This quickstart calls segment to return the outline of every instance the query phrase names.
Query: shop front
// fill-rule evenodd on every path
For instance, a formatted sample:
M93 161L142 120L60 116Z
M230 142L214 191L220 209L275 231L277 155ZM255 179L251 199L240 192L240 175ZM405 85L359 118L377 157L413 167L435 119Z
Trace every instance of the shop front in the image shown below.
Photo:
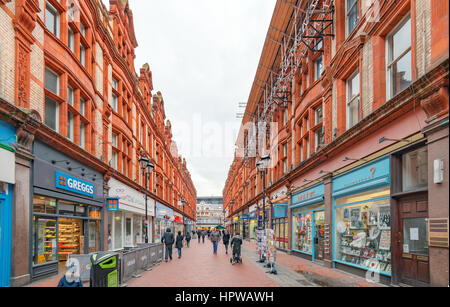
M34 145L34 151L35 159L33 163L33 197L32 212L30 217L32 226L31 233L31 247L32 279L39 278L46 275L65 271L65 262L70 254L86 254L90 252L103 250L103 213L104 199L102 174L95 171L80 162L70 158L62 153L43 143L36 141Z
M161 242L161 239L163 235L167 228L168 228L172 229L170 230L175 233L174 222L174 212L172 209L165 206L157 201L156 202L155 223L154 222L155 231L154 242L157 243Z
M249 236L250 240L253 239L257 240L256 239L257 221L257 214L256 205L254 205L249 207Z
M276 203L271 206L273 206L272 219L272 228L274 232L276 243L276 248L283 250L288 250L288 220L287 216L288 204L286 203Z
M334 214L333 218L334 246L333 259L335 267L341 269L364 276L368 270L378 274L386 280L390 279L392 273L391 240L391 217L390 194L390 159L388 155L333 178L332 188L333 210Z
M177 213L178 212L174 212L174 222L175 234L179 234L178 233L180 230L181 234L184 234L184 222L183 217L182 215Z
M0 161L2 161L2 168L0 172L0 259L3 259L0 262L0 287L6 287L10 285L12 240L12 217L13 195L13 189L15 182L15 156L14 149L9 145L16 142L16 131L14 127L0 120Z
M239 226L240 225L239 222L239 215L236 215L232 217L231 226L231 230L232 234L236 234L237 233L240 231Z
M249 229L249 211L247 208L242 214L242 220L241 218L242 226L242 230L241 234L243 239L249 239L249 234L250 236Z
M325 247L324 225L325 223L324 198L324 184L322 183L303 190L292 195L290 211L292 209L292 238L291 249L299 255L307 259L314 261L324 259Z
M109 187L109 197L118 198L118 209L113 211L108 211L108 250L118 250L127 247L135 247L139 243L145 243L145 195L112 177L108 183ZM155 200L147 196L147 206L148 226L148 242L152 242L153 231L151 227L155 213Z

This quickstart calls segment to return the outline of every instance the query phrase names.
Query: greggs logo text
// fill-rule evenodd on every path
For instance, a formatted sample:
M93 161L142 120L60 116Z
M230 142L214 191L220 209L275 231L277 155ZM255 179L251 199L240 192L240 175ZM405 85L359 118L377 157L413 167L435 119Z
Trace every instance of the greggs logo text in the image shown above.
M63 189L72 192L89 196L94 197L94 185L79 179L63 173L56 170L55 175L55 184L57 188Z

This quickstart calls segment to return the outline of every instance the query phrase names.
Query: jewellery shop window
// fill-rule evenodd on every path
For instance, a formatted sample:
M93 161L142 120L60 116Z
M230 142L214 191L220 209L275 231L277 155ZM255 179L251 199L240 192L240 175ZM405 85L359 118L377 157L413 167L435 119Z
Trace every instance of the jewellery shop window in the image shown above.
M390 275L392 270L391 267L391 219L390 210L389 189L385 189L338 199L336 201L336 213L335 218L336 232L335 243L336 241L335 260L344 262ZM359 204L350 205L356 202Z
M296 208L292 210L293 222L293 236L292 240L293 244L292 248L295 250L306 253L312 254L313 248L313 231L312 227L313 221L313 210L323 206L322 204L300 208Z

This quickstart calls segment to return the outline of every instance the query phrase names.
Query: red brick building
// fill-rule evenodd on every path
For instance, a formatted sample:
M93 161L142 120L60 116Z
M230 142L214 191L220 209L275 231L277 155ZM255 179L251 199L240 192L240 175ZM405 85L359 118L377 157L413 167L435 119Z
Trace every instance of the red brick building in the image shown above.
M224 205L232 228L254 239L258 216L263 216L262 178L256 164L267 153L272 162L265 175L266 209L266 227L274 229L278 248L324 265L364 276L369 271L375 271L384 283L442 286L448 286L448 54L448 2L413 0L391 1L321 1L277 1L250 94L237 143L238 147L223 192Z
M0 87L0 112L7 132L15 133L15 141L3 143L16 168L11 170L11 179L0 179L4 189L12 188L13 199L9 204L10 223L11 243L4 248L10 250L10 285L23 285L33 279L57 272L61 262L71 253L85 253L97 250L119 249L142 242L146 231L144 205L145 179L138 160L145 154L154 166L152 174L148 176L147 211L149 219L148 236L151 243L159 240L160 225L157 206L168 208L174 213L166 220L173 228L193 224L195 220L196 192L184 159L179 155L172 137L170 121L166 117L163 98L160 92L153 94L152 72L148 63L137 71L134 66L135 50L138 46L133 23L132 2L111 0L109 9L100 0L1 0L0 5L0 48L1 62ZM105 197L120 197L118 211L107 210ZM175 215L185 217L176 219Z

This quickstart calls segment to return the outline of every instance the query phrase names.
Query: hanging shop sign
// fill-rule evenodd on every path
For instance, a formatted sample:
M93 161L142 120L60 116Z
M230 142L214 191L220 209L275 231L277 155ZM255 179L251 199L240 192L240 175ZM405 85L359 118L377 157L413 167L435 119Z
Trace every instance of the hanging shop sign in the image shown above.
M82 180L59 171L55 171L55 187L61 189L66 190L71 192L88 196L94 197L94 185Z
M273 208L273 213L274 219L283 218L287 217L287 212L288 204L275 204Z
M292 205L291 207L303 206L321 202L323 202L324 198L324 183L317 185L305 190L301 191L292 195Z
M132 188L113 178L111 178L108 183L109 189L109 197L116 197L120 198L121 209L126 211L131 212L138 214L145 214L145 194L138 191ZM155 200L147 195L147 215L151 216L155 215L154 211L155 204Z
M121 198L115 197L106 197L107 211L119 211L119 199Z
M333 179L333 196L336 197L346 194L354 193L357 191L368 189L373 189L379 186L387 186L390 182L390 160L389 156L387 156L364 165L342 175L338 176Z
M246 220L249 219L249 215L247 214L243 214L242 217L242 219Z
M174 222L182 224L183 222L183 217L180 215L176 213L174 213Z

